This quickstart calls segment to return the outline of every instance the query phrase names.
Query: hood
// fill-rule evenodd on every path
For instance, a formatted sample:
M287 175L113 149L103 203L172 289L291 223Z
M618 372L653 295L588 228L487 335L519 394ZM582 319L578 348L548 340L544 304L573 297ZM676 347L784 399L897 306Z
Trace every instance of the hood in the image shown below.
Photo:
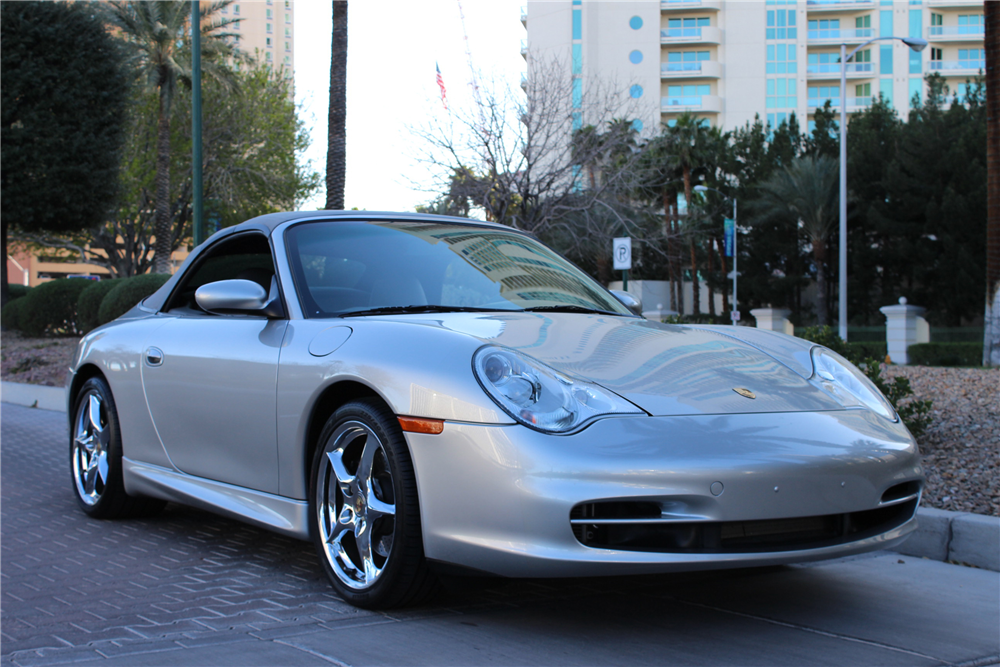
M662 324L633 318L566 313L514 313L482 315L473 313L435 314L433 320L420 318L419 323L463 333L486 343L507 347L530 356L566 374L590 380L613 391L655 416L840 410L844 407L834 398L806 379L812 372L802 364L811 344L786 336L746 334L728 331L739 327L694 327ZM750 399L734 391L738 388L751 390L756 398Z

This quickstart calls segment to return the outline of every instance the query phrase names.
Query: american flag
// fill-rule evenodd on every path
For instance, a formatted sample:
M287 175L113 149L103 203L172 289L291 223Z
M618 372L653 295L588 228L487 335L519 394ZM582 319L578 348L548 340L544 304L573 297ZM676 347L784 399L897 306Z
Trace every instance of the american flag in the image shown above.
M448 106L446 96L446 90L442 75L439 67L436 62L436 80L439 87L441 95L442 103L445 109L448 110Z

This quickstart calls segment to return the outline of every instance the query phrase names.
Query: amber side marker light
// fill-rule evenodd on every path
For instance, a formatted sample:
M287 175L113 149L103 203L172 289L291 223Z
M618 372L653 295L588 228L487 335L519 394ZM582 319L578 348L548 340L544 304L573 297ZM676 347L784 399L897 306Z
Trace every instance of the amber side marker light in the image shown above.
M399 423L403 431L416 433L437 434L442 433L444 424L443 420L409 417L398 417Z

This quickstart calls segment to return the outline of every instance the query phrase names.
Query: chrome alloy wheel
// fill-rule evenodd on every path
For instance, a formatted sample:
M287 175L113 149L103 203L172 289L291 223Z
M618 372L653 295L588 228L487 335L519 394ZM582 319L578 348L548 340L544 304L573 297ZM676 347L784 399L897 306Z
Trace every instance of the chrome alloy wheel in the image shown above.
M85 504L92 506L99 501L109 480L109 467L108 450L110 442L111 431L103 398L98 392L91 390L79 401L74 422L74 434L72 458L73 475L78 495Z
M364 422L348 421L338 427L327 442L316 482L316 511L324 553L338 579L352 589L367 589L377 581L385 569L392 550L396 511L393 480L385 449L379 437Z

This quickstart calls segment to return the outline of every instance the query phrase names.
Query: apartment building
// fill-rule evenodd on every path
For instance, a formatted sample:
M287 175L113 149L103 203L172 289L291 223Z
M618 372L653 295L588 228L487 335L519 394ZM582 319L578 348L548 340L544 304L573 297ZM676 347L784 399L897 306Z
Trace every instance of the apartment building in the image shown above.
M775 126L794 112L802 123L829 99L837 110L840 105L840 45L846 44L847 52L875 37L919 37L928 41L929 47L918 53L895 38L876 41L864 47L847 65L847 112L861 111L881 94L904 115L914 96L924 94L924 76L932 71L944 75L953 94L965 95L966 80L985 68L983 0L672 0L646 1L588 0L529 0L520 17L528 33L522 48L530 78L533 64L557 59L570 69L580 93L585 94L587 81L595 78L619 82L640 108L637 126L653 132L687 110L728 131L753 120L756 115Z
M242 18L240 22L233 25L233 32L240 35L239 47L260 61L272 64L276 68L283 68L285 77L292 78L294 68L294 2L290 0L245 0L231 4L221 11L226 18ZM72 276L107 277L109 272L103 267L81 262L78 253L57 249L50 249L37 252L11 247L7 258L8 280L12 283L34 286L52 279ZM187 248L181 248L173 254L171 260L172 270L176 270L188 255Z

